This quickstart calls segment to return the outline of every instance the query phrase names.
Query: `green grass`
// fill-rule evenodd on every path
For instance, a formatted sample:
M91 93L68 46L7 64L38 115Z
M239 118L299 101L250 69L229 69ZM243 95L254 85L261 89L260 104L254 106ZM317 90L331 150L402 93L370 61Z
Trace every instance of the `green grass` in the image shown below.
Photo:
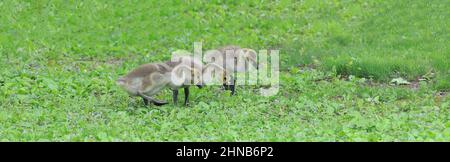
M182 1L131 1L127 2L111 1L19 1L7 0L0 3L0 140L7 141L221 141L450 141L449 98L446 93L450 89L449 18L449 2L442 0L360 1L356 0L336 1L239 1L189 1L189 6ZM187 108L170 104L162 107L144 107L139 99L130 97L113 83L116 78L140 64L169 59L172 51L179 49L192 50L193 42L203 41L204 50L228 44L235 44L256 49L281 49L281 90L276 96L266 97L255 95L253 87L239 87L237 96L231 97L214 86L201 89L192 88L191 106ZM403 77L411 81L429 74L432 80L420 82L418 89L408 86L392 86L387 84L392 78ZM158 98L169 100L171 95L166 89ZM317 67L309 71L304 65Z

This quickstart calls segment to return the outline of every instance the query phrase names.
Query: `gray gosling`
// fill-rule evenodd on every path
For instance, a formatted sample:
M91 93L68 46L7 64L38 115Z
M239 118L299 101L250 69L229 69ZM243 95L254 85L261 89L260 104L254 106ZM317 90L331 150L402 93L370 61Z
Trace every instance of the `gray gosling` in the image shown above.
M224 75L232 78L224 78L223 87L227 90L231 90L231 95L235 94L236 77L234 77L234 74L237 73L247 72L249 68L248 63L257 69L258 69L257 59L257 55L255 51L251 49L246 48L242 48L238 46L232 45L228 45L230 46L225 46L217 49L218 53L213 52L209 53L206 53L208 59L209 58L214 57L216 63L221 63L223 68L227 74Z
M173 100L174 104L177 104L178 96L178 89L184 88L185 98L184 104L188 105L189 89L189 85L196 85L201 88L202 63L200 61L188 56L184 56L173 59L176 61L171 60L164 63L152 63L141 65L124 76L120 77L115 82L126 91L131 96L138 96L142 98L146 106L151 102L155 105L159 106L167 104L169 102L158 100L152 97L163 89L168 88L172 89L173 93Z

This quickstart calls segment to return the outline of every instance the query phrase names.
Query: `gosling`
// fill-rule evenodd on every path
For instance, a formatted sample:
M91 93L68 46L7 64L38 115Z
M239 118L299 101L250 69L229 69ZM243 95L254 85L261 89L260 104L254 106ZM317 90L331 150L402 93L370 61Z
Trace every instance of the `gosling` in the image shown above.
M255 51L251 49L246 48L242 48L234 45L229 46L225 46L217 49L219 54L213 52L205 54L210 58L213 57L216 59L216 63L220 63L227 74L223 76L232 77L230 78L224 78L223 87L227 90L231 90L231 95L235 95L235 86L237 78L233 74L238 73L247 72L249 68L246 64L249 63L258 70L257 55Z
M126 91L131 96L138 96L142 98L146 107L150 102L158 106L167 104L167 101L158 100L152 97L166 87L171 89L173 93L173 100L174 104L177 104L178 96L178 89L183 88L185 96L184 105L188 105L189 91L189 85L196 85L201 89L202 62L189 56L183 56L164 63L151 63L142 65L133 70L126 75L118 78L116 83Z

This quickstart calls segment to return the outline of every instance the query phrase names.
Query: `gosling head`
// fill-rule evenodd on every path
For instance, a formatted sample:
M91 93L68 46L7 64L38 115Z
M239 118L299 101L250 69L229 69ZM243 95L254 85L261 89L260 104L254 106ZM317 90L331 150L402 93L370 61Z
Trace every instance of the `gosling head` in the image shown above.
M231 76L228 76L228 74L224 68L220 65L215 63L209 63L203 67L202 72L202 85L213 85L218 84L222 85L224 83L228 83L230 80Z
M201 70L195 69L197 68L192 68L186 65L181 65L174 68L171 73L171 81L174 85L178 86L185 85L194 85L200 88L204 87L203 86L202 78L202 74Z
M193 81L196 86L201 89L202 87L203 89L203 84L202 71L195 69L194 68L192 72L193 72L194 79Z

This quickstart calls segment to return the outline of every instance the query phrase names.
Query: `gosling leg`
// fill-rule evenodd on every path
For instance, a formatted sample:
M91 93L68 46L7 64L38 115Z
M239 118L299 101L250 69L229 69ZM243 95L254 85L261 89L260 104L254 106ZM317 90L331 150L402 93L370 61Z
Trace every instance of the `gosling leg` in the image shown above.
M177 105L178 99L178 92L180 91L176 90L172 90L173 94L173 101L174 105Z
M189 89L190 88L186 87L184 89L184 104L185 106L188 105L188 104L189 100L188 102L189 94Z
M142 97L143 101L144 101L144 105L147 106L148 106L149 102L149 100L144 97Z
M232 84L230 85L231 95L231 96L235 95L235 85L236 87L235 83L236 85L236 80L234 79Z
M139 92L138 95L146 99L146 100L150 101L157 106L159 106L167 104L169 102L164 101L156 100L158 99L153 99L153 98L148 96L144 94Z

